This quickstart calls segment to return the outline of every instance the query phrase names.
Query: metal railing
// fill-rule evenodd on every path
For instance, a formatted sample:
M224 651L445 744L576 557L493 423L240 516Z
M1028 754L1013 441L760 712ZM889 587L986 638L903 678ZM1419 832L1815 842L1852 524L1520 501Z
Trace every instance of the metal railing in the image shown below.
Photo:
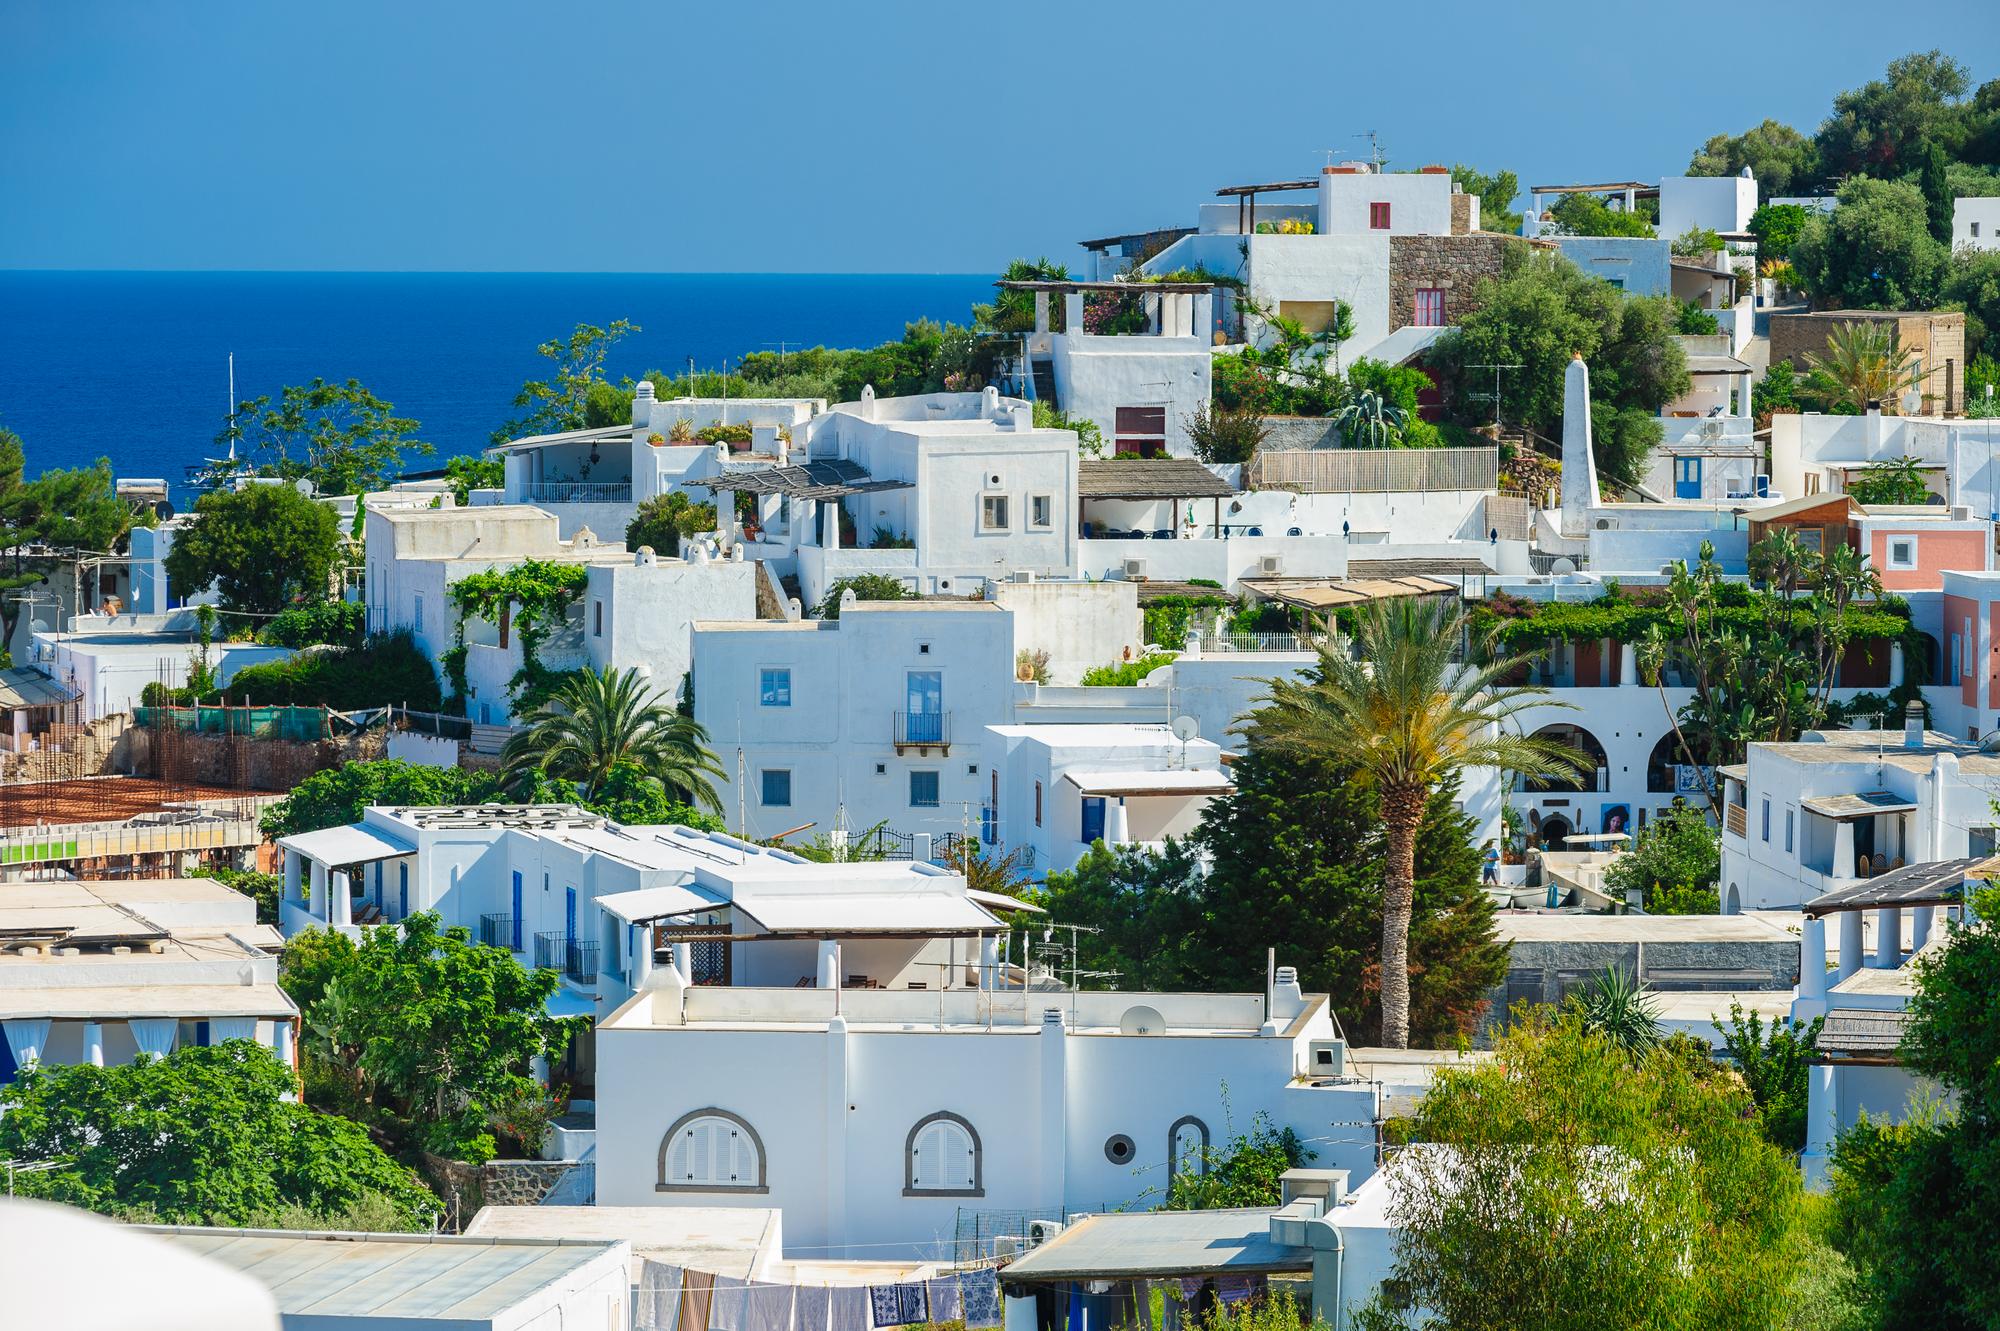
M571 938L566 943L563 972L571 979L582 984L594 984L598 977L598 963L599 945L595 942Z
M632 499L632 486L629 481L620 483L554 482L520 486L518 502L533 504L540 503L629 503Z
M944 746L949 744L948 712L899 712L893 714L893 744L898 747L917 746Z
M512 950L512 916L508 913L481 914L480 921L479 938L483 945Z
M1314 652L1326 637L1326 633L1243 633L1218 631L1212 627L1197 638L1198 650L1204 653L1249 652Z
M1494 448L1440 448L1436 449L1284 449L1258 452L1247 466L1247 489L1283 489L1306 493L1410 493L1444 491L1495 491L1498 480L1498 450Z
M560 931L537 932L533 937L533 947L534 965L536 969L565 970L567 961L566 953L569 936Z

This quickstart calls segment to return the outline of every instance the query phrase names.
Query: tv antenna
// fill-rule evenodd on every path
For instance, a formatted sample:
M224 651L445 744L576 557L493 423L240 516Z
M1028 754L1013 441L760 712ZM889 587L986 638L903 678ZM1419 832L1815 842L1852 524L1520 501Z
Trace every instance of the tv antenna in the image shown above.
M1515 371L1525 368L1522 363L1512 364L1492 364L1472 365L1465 367L1470 371L1492 370L1494 377L1494 385L1491 393L1478 392L1466 394L1469 399L1477 401L1491 400L1494 414L1493 424L1497 430L1501 423L1501 413L1502 399L1500 388L1501 376L1504 372Z

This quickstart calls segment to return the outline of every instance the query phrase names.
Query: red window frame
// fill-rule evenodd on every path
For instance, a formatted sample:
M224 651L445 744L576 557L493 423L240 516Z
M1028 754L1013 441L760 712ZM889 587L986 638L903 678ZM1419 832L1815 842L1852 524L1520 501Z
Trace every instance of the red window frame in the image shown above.
M1163 457L1166 450L1166 408L1162 406L1126 406L1116 408L1114 426L1114 456Z
M1391 204L1386 201L1375 201L1370 203L1370 228L1384 230L1391 228Z
M1445 325L1444 310L1445 306L1444 289L1440 287L1418 287L1415 293L1413 320L1416 327L1441 327Z

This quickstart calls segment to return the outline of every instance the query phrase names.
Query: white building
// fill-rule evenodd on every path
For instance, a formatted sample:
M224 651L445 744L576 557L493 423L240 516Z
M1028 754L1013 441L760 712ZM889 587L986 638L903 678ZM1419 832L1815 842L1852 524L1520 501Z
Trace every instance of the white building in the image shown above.
M1825 493L1844 493L1849 480L1876 465L1908 458L1918 459L1937 503L1981 517L2000 518L2000 420L1885 415L1878 411L1861 416L1824 415L1819 413L1779 414L1772 418L1772 482L1786 496L1805 497Z
M1266 994L1087 993L991 984L942 991L683 987L671 968L598 1027L598 1200L608 1205L779 1206L789 1241L838 1259L941 1249L964 1208L1053 1214L1158 1201L1176 1161L1265 1115L1311 1142L1327 1166L1371 1170L1379 1088L1336 1080L1347 1065L1322 996L1303 995L1289 967L1281 967ZM677 1073L691 1065L705 1069L698 1080Z
M1 1082L26 1063L119 1065L142 1052L162 1057L178 1046L215 1044L227 1039L254 1039L292 1062L299 1013L277 983L277 933L256 921L253 901L206 878L94 882L40 881L9 884L0 898L0 931L8 942L0 957Z
M1962 247L1980 250L2000 249L2000 197L1969 197L1955 199L1951 239L1952 249L1957 250Z
M67 631L37 629L33 636L32 661L53 678L79 692L85 722L135 710L147 685L157 682L173 689L187 685L190 668L201 652L193 610L179 609L156 615L74 616ZM292 649L253 642L224 642L219 637L206 649L217 684L226 687L245 666L288 660Z

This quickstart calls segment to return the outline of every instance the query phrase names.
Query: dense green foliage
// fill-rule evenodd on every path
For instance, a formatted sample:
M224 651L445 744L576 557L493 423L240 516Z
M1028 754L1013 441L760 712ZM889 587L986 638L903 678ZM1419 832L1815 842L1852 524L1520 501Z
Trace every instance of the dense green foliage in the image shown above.
M224 609L272 616L294 604L327 600L334 561L342 536L333 509L283 484L251 484L240 490L214 490L198 498L189 523L179 532L163 563L173 594L185 599L205 592L213 582Z
M355 647L320 647L304 649L287 660L255 664L238 670L219 694L227 704L288 705L329 708L336 711L352 711L396 705L423 711L436 711L443 698L435 669L407 631L392 634L371 636Z
M239 459L258 476L308 481L318 495L345 495L384 488L401 475L405 454L429 455L433 446L417 439L418 421L395 415L392 406L352 379L336 384L317 377L308 384L283 387L275 403L268 395L240 402L215 441L222 446L235 445ZM215 480L226 484L228 475L218 466Z
M1500 278L1482 283L1475 298L1477 308L1434 346L1427 363L1441 378L1447 412L1464 425L1489 421L1494 405L1471 395L1492 392L1493 378L1472 366L1521 364L1524 368L1502 378L1500 412L1505 423L1523 425L1551 438L1560 436L1566 372L1573 355L1581 354L1590 369L1595 452L1601 481L1618 489L1639 481L1661 432L1657 411L1689 388L1685 357L1675 337L1680 307L1671 297L1633 298L1586 274L1556 253L1509 249Z
M580 323L567 335L539 344L536 352L550 363L546 378L526 380L512 403L522 414L494 430L492 442L499 445L521 437L567 431L629 420L629 392L621 411L614 389L601 409L596 404L610 387L603 376L603 364L614 344L641 329L622 318L606 327ZM594 407L599 418L592 419Z
M1172 662L1177 657L1178 651L1147 652L1128 660L1090 668L1083 673L1080 681L1084 686L1103 687L1130 687L1140 683L1155 670Z
M608 666L599 671L580 670L563 679L507 743L502 756L502 781L510 790L521 791L543 778L573 782L587 796L595 795L621 767L659 782L674 801L720 811L713 779L725 775L708 745L708 735L698 721L680 713L634 669L618 672Z
M1193 1151L1171 1177L1161 1210L1201 1210L1279 1206L1283 1200L1282 1176L1287 1170L1307 1165L1318 1155L1289 1126L1278 1130L1266 1114L1259 1113L1247 1132L1231 1134L1224 1142L1206 1144Z
M5 658L5 644L11 641L26 600L23 594L54 572L70 550L101 552L113 550L134 522L133 508L117 496L109 460L78 468L46 470L32 482L25 479L25 455L21 439L11 431L0 426L0 658Z
M275 924L280 922L279 904L282 898L283 878L281 874L225 868L211 868L204 871L205 876L252 899L257 908L257 918L260 923Z
M448 459L444 469L446 479L451 483L456 503L460 507L467 507L471 501L471 491L475 489L499 489L505 486L505 465L502 457L459 455Z
M1908 456L1885 462L1877 462L1859 475L1847 478L1846 493L1858 503L1868 507L1880 505L1923 505L1928 499L1928 488L1921 459Z
M266 622L258 634L258 642L297 649L319 645L358 647L363 641L366 629L366 605L355 601L331 600L288 608Z
M1520 192L1518 177L1515 172L1504 170L1487 175L1465 164L1456 164L1450 169L1451 179L1467 193L1480 196L1480 227L1483 231L1511 235L1519 233L1523 215L1513 207Z
M676 490L649 499L640 504L625 533L626 548L635 551L648 545L661 557L672 557L679 554L684 540L717 530L717 510L713 503L694 503L684 492Z
M588 586L588 569L581 565L529 559L509 567L471 574L448 585L447 592L458 612L457 645L463 646L463 620L473 617L498 626L505 615L519 644L523 663L510 682L513 709L521 712L539 705L561 681L562 675L546 666L539 658L539 648ZM453 674L454 696L462 694L462 658L446 667Z
M1831 308L1928 309L1938 299L1949 264L1949 251L1930 234L1927 204L1920 189L1913 183L1856 176L1846 179L1839 191L1839 206L1830 214L1810 217L1793 244L1790 259L1817 305Z
M1655 227L1640 213L1611 208L1598 196L1585 193L1563 195L1548 211L1550 218L1560 229L1560 234L1582 237L1653 237Z
M1217 464L1247 463L1268 435L1268 428L1258 415L1203 403L1186 423L1188 435L1197 457L1203 462Z
M1678 805L1639 831L1628 852L1616 858L1605 872L1605 883L1612 892L1621 896L1635 888L1643 893L1643 909L1650 914L1717 914L1720 907L1717 885L1720 871L1720 845L1717 833L1703 810Z
M1788 1151L1798 1152L1806 1145L1810 1063L1823 1017L1807 1023L1777 1017L1767 1027L1755 1012L1746 1012L1732 999L1729 1024L1723 1030L1724 1047L1755 1102L1767 1140Z
M2000 1238L2000 899L1990 890L1974 895L1967 923L1950 927L1949 946L1917 963L1917 990L1910 1002L1900 1061L1956 1098L1950 1113L1920 1106L1900 1125L1862 1122L1839 1137L1833 1161L1835 1240L1853 1263L1879 1325L1892 1331L1921 1328L1961 1331L2000 1325L2000 1269L1965 1255L1988 1252Z
M291 941L284 958L280 980L303 1013L302 1055L309 1103L355 1119L399 1144L478 1163L496 1155L496 1133L532 1154L554 1106L529 1073L531 1059L559 1057L570 1035L566 1024L546 1017L545 1005L560 983L554 970L525 970L506 949L475 944L464 928L444 928L436 914L419 912L395 925L365 929L358 945L340 932L313 930Z
M1806 194L1819 179L1818 153L1813 141L1790 126L1768 118L1740 135L1719 134L1709 138L1687 167L1688 176L1736 176L1749 167L1766 197Z
M415 764L393 758L349 763L312 774L264 812L259 823L262 831L270 839L361 821L363 810L372 805L399 806L459 805L486 802L497 797L497 784L490 775L454 767L446 768Z
M161 1060L145 1057L113 1067L34 1065L19 1072L8 1088L8 1111L0 1117L0 1158L23 1163L61 1159L60 1168L11 1174L10 1189L20 1195L44 1197L108 1214L183 1224L237 1226L269 1225L280 1212L302 1212L321 1223L335 1222L370 1202L378 1223L401 1229L426 1229L440 1214L437 1200L410 1171L384 1153L361 1126L288 1099L295 1090L292 1072L262 1045L234 1039L212 1047L181 1047Z
M813 612L816 617L825 620L838 619L843 592L852 591L858 601L891 601L908 599L913 595L902 581L889 575L864 573L837 580L829 585L827 592Z
M1755 209L1747 225L1757 241L1759 258L1766 261L1787 259L1810 214L1805 207L1797 204L1766 204Z
M1749 1094L1692 1040L1668 1040L1636 1053L1585 1029L1578 1016L1537 1014L1499 1038L1495 1060L1441 1067L1409 1126L1414 1145L1397 1156L1400 1222L1393 1275L1403 1308L1383 1299L1363 1324L1373 1328L1435 1326L1461 1331L1603 1331L1747 1331L1782 1328L1798 1262L1799 1172L1788 1155L1762 1139Z

